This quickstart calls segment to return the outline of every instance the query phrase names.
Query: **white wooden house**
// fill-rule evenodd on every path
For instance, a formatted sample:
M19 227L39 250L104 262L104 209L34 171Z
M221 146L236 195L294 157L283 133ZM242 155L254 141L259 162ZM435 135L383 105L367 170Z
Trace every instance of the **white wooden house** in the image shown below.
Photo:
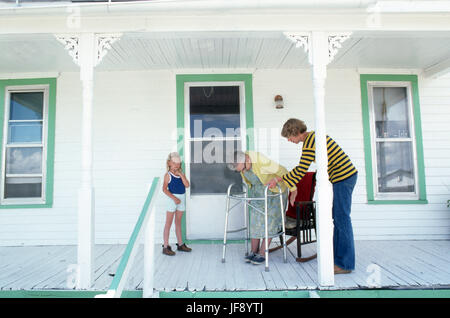
M128 242L153 179L165 174L165 161L170 151L178 151L184 156L184 168L193 186L188 190L183 234L195 250L223 238L225 183L237 179L232 174L223 179L224 164L215 169L194 157L193 147L207 147L213 142L261 151L290 170L298 163L301 149L279 136L283 122L292 117L303 119L318 138L317 172L318 230L318 259L309 275L317 280L307 288L333 286L349 278L335 278L332 271L332 231L330 190L320 138L326 133L333 137L349 155L359 171L358 180L353 196L352 219L356 240L367 257L372 250L382 256L378 242L389 252L389 241L397 241L397 251L405 251L403 244L418 241L437 256L442 272L434 284L449 286L450 211L446 201L450 199L450 7L450 1L384 1L362 0L329 1L261 0L230 1L220 0L129 1L112 2L84 1L18 2L0 0L0 99L2 179L0 185L0 250L12 259L23 250L8 247L70 246L79 275L78 288L92 289L94 263L101 259L95 246L122 246ZM160 193L155 197L152 212L156 220L153 235L156 259L168 262L159 255L165 217L164 204ZM212 94L226 106L210 109L202 103ZM282 95L284 107L278 110L273 102L276 95ZM219 136L226 128L239 129L240 134ZM18 289L23 287L13 283L5 287L0 276L0 288ZM236 284L238 290L251 290L259 288ZM231 222L238 227L242 220L236 216ZM216 132L209 135L204 131L216 127ZM204 125L194 127L195 119Z

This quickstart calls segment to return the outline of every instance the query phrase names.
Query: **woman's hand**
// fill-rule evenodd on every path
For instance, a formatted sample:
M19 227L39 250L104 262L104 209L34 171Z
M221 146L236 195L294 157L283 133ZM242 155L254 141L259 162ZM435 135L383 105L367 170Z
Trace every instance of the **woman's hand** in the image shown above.
M176 197L172 200L174 200L175 204L177 204L177 205L181 203L181 200Z
M281 180L278 180L278 178L273 178L273 179L269 181L266 185L270 186L269 187L269 188L273 188L276 187L277 183Z
M294 206L294 204L297 194L297 190L293 191L291 191L290 194L290 205L293 206Z

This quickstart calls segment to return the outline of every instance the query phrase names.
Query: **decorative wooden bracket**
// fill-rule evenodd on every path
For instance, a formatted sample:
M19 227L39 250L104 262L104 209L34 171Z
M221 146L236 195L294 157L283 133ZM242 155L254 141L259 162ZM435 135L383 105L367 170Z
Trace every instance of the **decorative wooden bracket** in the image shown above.
M106 56L107 52L113 47L111 45L121 37L121 34L95 34L94 62L92 66L97 66L102 60ZM72 58L75 64L81 67L80 56L80 51L81 35L77 34L59 34L55 35L56 39L64 45L64 47Z
M351 32L345 32L343 33L330 33L327 35L328 41L328 60L326 64L329 64L334 58L338 51L342 47L342 43L350 37ZM308 60L310 64L312 64L311 43L311 33L306 33L284 32L285 36L290 40L295 43L296 47L303 47L304 51L308 54Z

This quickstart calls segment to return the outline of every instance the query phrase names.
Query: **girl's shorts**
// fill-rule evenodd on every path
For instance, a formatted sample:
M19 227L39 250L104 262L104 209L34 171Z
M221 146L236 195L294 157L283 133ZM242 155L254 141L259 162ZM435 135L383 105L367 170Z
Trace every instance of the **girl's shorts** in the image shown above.
M174 200L168 196L166 194L166 211L170 212L181 211L185 211L185 194L172 194L176 197L181 201L179 204L176 204Z

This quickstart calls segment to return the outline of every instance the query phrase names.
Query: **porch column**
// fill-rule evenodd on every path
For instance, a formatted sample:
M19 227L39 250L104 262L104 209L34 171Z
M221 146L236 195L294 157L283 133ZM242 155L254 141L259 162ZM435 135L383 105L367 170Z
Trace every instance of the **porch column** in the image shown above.
M91 33L85 33L77 35L56 35L57 39L63 43L76 64L80 67L80 78L82 86L82 115L81 138L81 181L78 193L78 239L77 262L77 270L76 289L88 289L92 286L95 235L95 199L93 180L93 149L92 145L93 101L94 77L94 67L99 64L102 58L106 55L107 49L111 48L111 44L120 36L116 35L102 35Z
M333 237L332 210L333 193L331 184L328 179L328 174L327 170L328 162L326 142L325 105L324 101L325 95L326 66L328 63L328 43L326 35L322 32L313 32L311 38L311 45L310 50L312 65L312 75L314 96L315 112L316 154L317 173L316 177L317 193L317 212L316 217L317 227L318 279L321 286L334 286Z
M316 155L317 173L316 177L317 209L316 213L317 235L318 273L319 286L334 286L333 232L332 213L333 190L328 175L328 160L326 142L325 103L325 82L327 74L327 65L333 58L342 42L349 37L349 34L332 35L324 32L315 31L307 34L299 34L285 33L289 38L298 44L296 46L303 46L308 55L309 61L312 66L312 75L315 110Z
M81 143L81 182L78 194L78 253L77 257L79 273L77 289L88 289L92 286L95 234L95 200L93 181L92 125L93 103L93 93L95 45L95 37L93 33L88 33L80 35L80 48L79 52L80 64L80 78L82 85L82 94L83 104L82 108Z

